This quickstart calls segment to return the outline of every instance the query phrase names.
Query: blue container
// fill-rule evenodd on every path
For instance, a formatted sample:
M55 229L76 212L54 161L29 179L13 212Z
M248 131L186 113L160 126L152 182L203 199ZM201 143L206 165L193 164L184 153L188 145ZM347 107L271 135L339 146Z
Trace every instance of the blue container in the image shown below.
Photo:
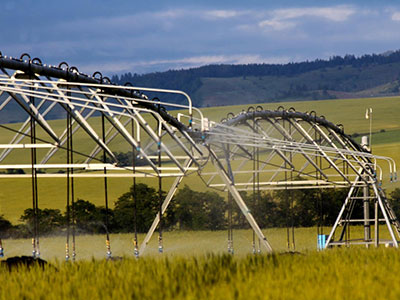
M323 235L318 235L317 244L317 249L319 250L323 250L325 247L326 242L328 238L328 235L321 234Z

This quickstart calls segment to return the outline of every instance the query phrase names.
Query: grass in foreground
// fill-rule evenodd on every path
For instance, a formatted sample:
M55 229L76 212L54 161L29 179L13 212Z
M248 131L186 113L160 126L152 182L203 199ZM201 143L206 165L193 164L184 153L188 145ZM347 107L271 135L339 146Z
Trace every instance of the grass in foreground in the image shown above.
M9 272L0 268L0 277L4 279L0 291L0 299L158 299L298 299L400 299L399 279L397 272L400 267L400 253L397 249L338 249L321 252L312 252L301 255L250 255L240 258L227 255L212 255L186 258L180 257L157 259L152 258L134 259L125 259L121 261L88 261L73 263L54 263L57 269L53 268L27 270L23 268L18 271Z

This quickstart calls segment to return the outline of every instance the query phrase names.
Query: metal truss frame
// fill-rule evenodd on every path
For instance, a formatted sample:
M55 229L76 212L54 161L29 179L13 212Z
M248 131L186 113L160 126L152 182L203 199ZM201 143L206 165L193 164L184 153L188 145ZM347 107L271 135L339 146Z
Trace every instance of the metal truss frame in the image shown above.
M0 178L51 177L122 177L175 177L174 181L139 250L143 253L183 178L188 175L197 172L207 186L229 192L237 204L266 251L273 251L271 246L248 208L239 191L254 191L256 183L258 190L324 188L351 188L325 247L350 243L343 240L344 233L337 242L332 238L339 224L350 224L349 209L357 198L353 192L364 189L366 195L371 189L375 197L365 196L374 199L377 213L378 209L384 218L375 219L376 223L385 222L392 237L391 243L398 248L394 232L399 235L399 224L379 184L382 179L381 168L377 161L388 162L392 180L397 179L395 162L390 158L373 155L367 149L360 146L338 126L314 114L297 112L293 109L286 110L266 111L260 107L252 108L237 115L229 114L228 118L219 123L213 122L204 117L201 111L192 106L192 99L182 91L114 85L97 71L92 77L81 73L75 68L63 68L64 62L57 67L43 65L38 59L26 60L5 57L0 54L0 113L13 103L17 103L27 116L26 120L17 128L0 124L1 128L6 128L15 132L10 141L0 145L0 169L23 169L32 170L32 174L0 174ZM85 157L83 162L63 160L61 151L65 151L70 140L82 132L93 145L90 151L84 153L74 150L76 154ZM112 142L120 140L134 150L141 165L127 166L119 165ZM35 162L14 164L7 162L7 158L17 149L35 149ZM58 109L72 120L59 133L49 120L49 115ZM145 92L162 93L167 99L169 94L180 94L186 98L188 105L172 103L167 100L149 99ZM109 128L100 128L93 123L100 115L107 123ZM40 130L39 137L35 135L34 142L26 142L26 137L32 137L36 129ZM365 207L364 224L371 223ZM176 117L170 114L171 109L181 109ZM99 157L103 151L108 156L109 162ZM366 234L363 243L371 244L370 236ZM67 173L57 173L57 170L75 170ZM36 149L48 149L38 155ZM374 244L381 243L376 236ZM188 120L187 125L180 120ZM46 171L39 174L38 169Z

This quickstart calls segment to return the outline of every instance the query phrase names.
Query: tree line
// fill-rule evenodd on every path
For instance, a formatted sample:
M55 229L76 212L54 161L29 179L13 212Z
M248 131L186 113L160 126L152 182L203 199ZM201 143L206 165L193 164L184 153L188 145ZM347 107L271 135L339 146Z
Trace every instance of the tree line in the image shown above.
M346 84L346 72L340 73L341 68L348 66L361 69L371 66L378 65L387 65L400 62L400 50L382 54L374 54L357 57L355 55L333 56L328 59L317 59L312 61L308 61L283 64L220 64L208 65L195 68L176 70L170 70L163 72L156 72L144 74L140 74L128 72L124 74L112 76L112 82L122 85L129 82L136 86L143 87L153 87L182 90L193 96L196 106L202 106L201 100L195 97L195 93L202 85L202 78L229 78L240 77L244 78L252 76L257 77L269 76L293 78L306 73L318 70L325 71L330 68L339 68L338 74L337 78L342 78ZM304 88L292 89L289 94L279 96L280 99L291 97L298 96L304 93ZM177 95L173 95L168 98L183 104L186 101L184 97ZM324 85L319 88L321 90L333 89L322 78L317 81ZM164 94L150 93L145 93L151 97L158 97L162 98ZM334 83L333 90L337 90L337 85L342 83L339 79L338 82ZM346 85L344 90L354 90ZM357 84L357 78L352 78L353 83ZM328 95L317 95L320 98Z
M329 226L333 224L347 194L348 189L335 189L317 190L310 189L306 190L281 190L273 192L262 192L254 194L244 192L240 193L261 228L290 226L301 227L307 227L319 225ZM155 189L145 184L141 183L136 185L135 191L133 186L116 201L113 209L106 210L103 206L97 206L90 202L79 198L74 204L75 226L77 233L111 233L134 232L135 216L137 231L142 233L147 231L159 209L159 194ZM218 193L209 191L203 192L194 191L185 185L176 195L162 218L162 230L222 230L228 227L227 210L232 208L232 223L229 225L236 229L249 228L247 221L235 202L229 203ZM62 213L59 209L46 209L38 209L37 218L41 235L55 234L65 232L68 219L66 212ZM20 218L21 224L15 225L0 215L0 237L28 237L32 235L35 220L33 208L25 210ZM400 215L400 189L396 189L390 195L390 201L397 215ZM355 217L362 218L362 209L353 210L361 215ZM108 214L109 224L105 224L106 214ZM135 210L134 193L136 194L136 215ZM163 198L167 195L163 192Z

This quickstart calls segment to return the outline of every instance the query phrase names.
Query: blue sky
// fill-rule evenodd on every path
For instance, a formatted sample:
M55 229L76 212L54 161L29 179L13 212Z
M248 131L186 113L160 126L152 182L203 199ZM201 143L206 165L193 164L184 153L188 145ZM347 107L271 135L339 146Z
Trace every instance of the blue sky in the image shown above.
M23 0L19 1L3 0L0 12L0 50L4 55L15 56L27 52L49 64L56 64L65 60L71 65L76 65L82 72L89 73L99 70L108 75L130 72L142 73L192 67L215 63L283 63L324 58L334 55L378 53L400 49L400 4L395 1L266 1L254 0L238 1L234 0L210 1L124 1L120 0L106 1L73 0L65 1Z

